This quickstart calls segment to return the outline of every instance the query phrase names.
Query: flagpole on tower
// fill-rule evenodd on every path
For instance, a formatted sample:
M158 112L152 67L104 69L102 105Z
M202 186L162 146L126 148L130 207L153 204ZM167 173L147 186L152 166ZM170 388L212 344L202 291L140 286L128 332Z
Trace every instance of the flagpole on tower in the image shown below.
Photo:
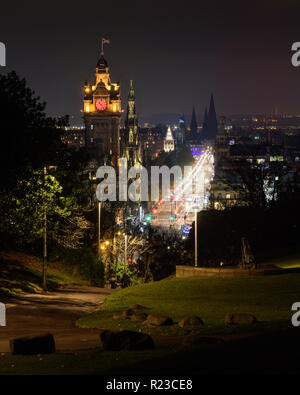
M110 44L110 40L108 40L104 38L102 38L101 41L101 53L103 56L104 52L104 44Z

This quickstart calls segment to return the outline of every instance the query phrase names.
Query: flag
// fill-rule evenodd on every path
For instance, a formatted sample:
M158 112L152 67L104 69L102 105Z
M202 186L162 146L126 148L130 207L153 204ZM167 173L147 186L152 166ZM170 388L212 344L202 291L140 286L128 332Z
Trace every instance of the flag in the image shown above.
M102 44L110 44L110 40L108 40L104 38L102 38Z

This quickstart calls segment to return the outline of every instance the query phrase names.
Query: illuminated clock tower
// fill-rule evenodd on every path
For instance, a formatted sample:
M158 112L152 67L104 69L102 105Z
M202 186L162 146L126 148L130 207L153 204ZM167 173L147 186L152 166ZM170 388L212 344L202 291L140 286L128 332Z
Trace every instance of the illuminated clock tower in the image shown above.
M108 65L102 49L100 57L96 66L95 80L94 84L85 83L84 90L84 109L85 135L85 143L87 149L96 149L97 152L104 155L106 159L106 164L116 166L120 157L120 123L121 115L120 84L111 82Z

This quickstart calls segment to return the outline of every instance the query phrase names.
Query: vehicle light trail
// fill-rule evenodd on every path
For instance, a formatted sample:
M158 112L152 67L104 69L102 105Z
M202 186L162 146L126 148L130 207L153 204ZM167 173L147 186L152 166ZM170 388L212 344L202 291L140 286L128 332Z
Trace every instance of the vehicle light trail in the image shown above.
M167 228L171 226L177 229L180 229L182 225L188 225L192 223L194 219L195 206L199 212L200 211L208 206L209 198L209 194L210 182L213 176L213 156L211 148L207 148L202 155L199 155L198 159L191 172L188 176L184 177L181 182L177 185L175 189L170 195L170 201L160 201L155 203L152 208L152 225L156 227L162 227Z

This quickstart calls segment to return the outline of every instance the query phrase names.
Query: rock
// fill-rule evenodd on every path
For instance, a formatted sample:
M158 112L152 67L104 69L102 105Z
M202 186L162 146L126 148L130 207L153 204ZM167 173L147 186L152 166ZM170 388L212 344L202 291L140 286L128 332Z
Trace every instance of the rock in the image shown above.
M113 315L113 318L116 319L130 319L133 321L143 321L147 319L147 314L143 313L139 313L137 312L132 308L128 308L121 313L117 313Z
M103 330L100 334L100 338L101 344L104 350L108 351L131 350L140 350L153 349L155 346L153 340L151 336L143 333L125 330L117 331Z
M49 354L55 352L55 343L53 335L49 333L45 333L47 334L42 334L33 336L17 338L10 340L10 347L11 353L15 355L20 354L26 355L43 354Z
M119 318L126 319L130 319L130 318L134 313L135 312L131 309L127 309L125 310L121 313L121 317Z
M202 320L197 316L190 316L182 319L178 324L181 328L190 328L196 326L202 325L204 324Z
M193 346L205 344L219 344L224 342L225 341L221 338L211 337L206 337L199 335L189 335L184 338L183 344L186 346Z
M143 313L133 313L130 317L131 320L134 321L145 321L147 318L147 314Z
M145 326L161 326L172 325L173 323L173 322L172 318L158 314L150 314L149 316L148 314L146 321L142 324Z
M134 304L130 306L129 309L133 310L137 310L146 309L146 307L139 304Z
M234 313L232 314L227 314L225 317L225 324L228 325L233 325L248 324L252 324L257 322L257 321L256 317L250 314L246 313Z

